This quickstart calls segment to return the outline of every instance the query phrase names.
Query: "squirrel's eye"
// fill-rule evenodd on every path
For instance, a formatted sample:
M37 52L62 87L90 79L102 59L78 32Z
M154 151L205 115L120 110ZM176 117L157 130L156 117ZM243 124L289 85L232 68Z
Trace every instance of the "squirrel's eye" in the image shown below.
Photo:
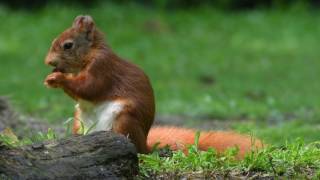
M67 50L72 48L73 44L72 42L68 42L64 44L63 47L64 50Z

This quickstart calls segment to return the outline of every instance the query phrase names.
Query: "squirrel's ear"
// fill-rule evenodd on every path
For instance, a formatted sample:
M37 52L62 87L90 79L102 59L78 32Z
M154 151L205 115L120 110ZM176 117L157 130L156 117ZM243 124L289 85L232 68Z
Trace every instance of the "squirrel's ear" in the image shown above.
M93 35L95 27L95 24L91 16L87 15L83 16L84 15L80 15L76 17L73 23L72 27L75 29L79 32L83 32L87 34L88 41L93 39Z

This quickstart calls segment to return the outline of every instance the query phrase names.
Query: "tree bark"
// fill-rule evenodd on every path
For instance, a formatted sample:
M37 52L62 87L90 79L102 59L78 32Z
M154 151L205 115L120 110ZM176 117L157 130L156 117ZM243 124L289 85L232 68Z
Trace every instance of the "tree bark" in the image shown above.
M5 147L0 147L0 178L21 179L132 179L138 172L138 160L136 151L134 146L126 137L110 132L97 132L84 136L77 136L71 137L57 141L45 142L12 149Z

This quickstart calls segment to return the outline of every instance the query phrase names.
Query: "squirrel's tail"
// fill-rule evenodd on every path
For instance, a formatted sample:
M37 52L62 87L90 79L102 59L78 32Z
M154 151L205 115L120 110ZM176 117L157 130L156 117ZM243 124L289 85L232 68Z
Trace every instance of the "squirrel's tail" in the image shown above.
M263 145L261 141L257 139L252 138L252 137L231 132L221 132L209 131L207 132L200 132L199 142L198 147L201 150L206 150L211 147L220 153L225 151L227 149L233 147L238 147L239 151L237 157L244 157L245 154L253 149L261 148ZM186 146L194 144L196 131L191 129L182 128L174 127L155 127L150 130L147 140L147 146L150 151L155 144L160 148L169 145L171 150L186 150Z

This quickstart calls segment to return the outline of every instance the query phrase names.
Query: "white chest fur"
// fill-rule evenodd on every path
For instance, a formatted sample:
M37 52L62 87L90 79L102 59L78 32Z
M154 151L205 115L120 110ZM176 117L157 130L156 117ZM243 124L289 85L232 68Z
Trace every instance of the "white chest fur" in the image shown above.
M83 124L86 129L90 128L91 129L89 133L91 132L100 131L104 131L111 130L112 128L113 123L115 119L121 112L124 106L124 104L120 101L107 101L97 105L94 105L88 102L84 101L79 101L75 108L76 108L79 113L79 117Z

